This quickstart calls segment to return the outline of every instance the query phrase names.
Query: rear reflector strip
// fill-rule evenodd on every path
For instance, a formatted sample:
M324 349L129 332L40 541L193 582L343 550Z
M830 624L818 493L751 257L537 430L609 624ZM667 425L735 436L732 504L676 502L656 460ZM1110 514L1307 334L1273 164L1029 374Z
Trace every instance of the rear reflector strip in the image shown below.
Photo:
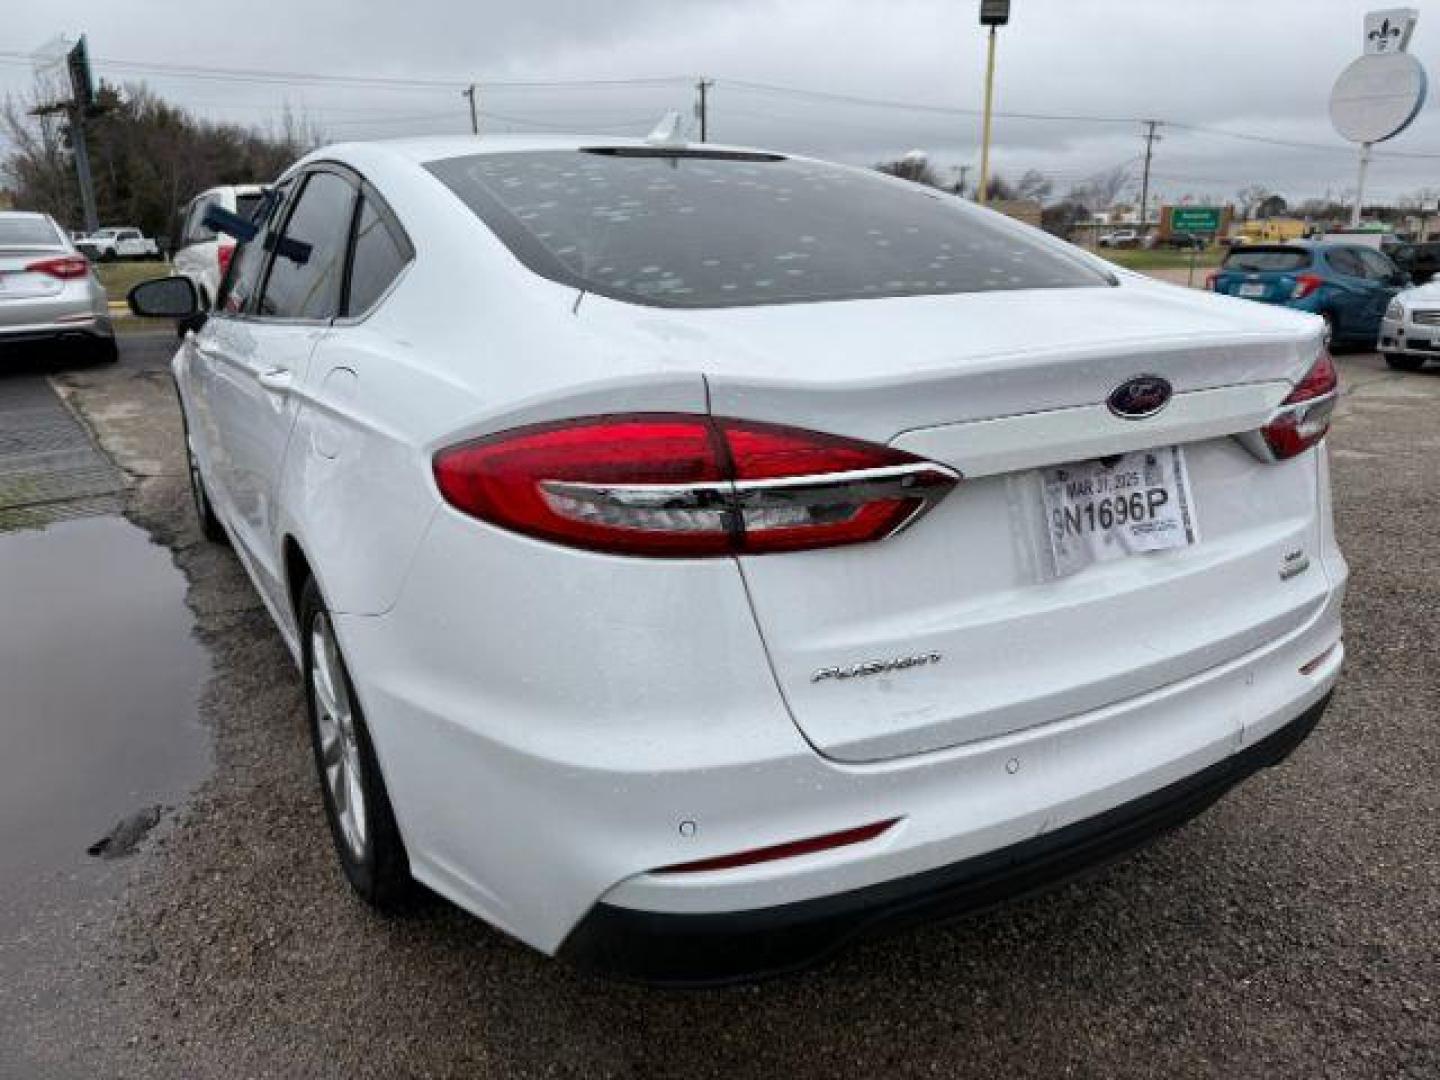
M671 865L657 869L652 873L665 874L689 873L729 869L804 855L869 841L883 834L901 819L896 818L859 827L819 836L697 861Z

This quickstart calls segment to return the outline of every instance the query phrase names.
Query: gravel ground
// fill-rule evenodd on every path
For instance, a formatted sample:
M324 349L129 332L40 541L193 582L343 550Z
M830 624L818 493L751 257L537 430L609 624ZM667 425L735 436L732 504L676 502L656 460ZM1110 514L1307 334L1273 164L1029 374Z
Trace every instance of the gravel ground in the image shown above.
M50 977L70 998L21 1036L37 1071L130 1077L585 1076L1435 1077L1440 1074L1440 811L1435 723L1440 692L1429 649L1440 604L1440 482L1440 375L1390 375L1373 355L1342 358L1349 391L1333 438L1339 527L1353 570L1348 616L1349 669L1321 729L1286 765L1256 777L1190 826L1099 876L988 916L862 946L820 971L761 986L696 993L655 992L584 977L512 943L438 900L393 923L377 919L351 898L333 861L305 743L298 678L231 554L199 541L185 492L173 395L164 372L165 339L132 339L122 366L58 378L118 461L141 479L129 513L176 553L216 675L201 705L216 740L216 773L165 832L134 859L131 883L115 915L83 932L76 959Z

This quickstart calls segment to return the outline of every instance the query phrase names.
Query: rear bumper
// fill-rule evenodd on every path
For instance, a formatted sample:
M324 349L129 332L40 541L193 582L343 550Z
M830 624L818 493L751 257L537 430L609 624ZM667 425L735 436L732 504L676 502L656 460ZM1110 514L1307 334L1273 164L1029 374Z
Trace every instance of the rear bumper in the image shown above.
M717 913L688 914L645 911L599 903L565 940L559 954L579 966L649 983L684 986L712 985L777 975L812 964L855 939L919 923L976 912L1014 898L1045 889L1124 856L1194 817L1255 772L1282 762L1314 729L1330 700L1329 694L1287 724L1236 754L1158 790L1053 832L932 870L835 895L766 908Z
M29 343L56 342L65 340L88 341L113 338L114 334L113 326L108 319L96 319L86 322L34 325L12 329L0 327L0 345Z

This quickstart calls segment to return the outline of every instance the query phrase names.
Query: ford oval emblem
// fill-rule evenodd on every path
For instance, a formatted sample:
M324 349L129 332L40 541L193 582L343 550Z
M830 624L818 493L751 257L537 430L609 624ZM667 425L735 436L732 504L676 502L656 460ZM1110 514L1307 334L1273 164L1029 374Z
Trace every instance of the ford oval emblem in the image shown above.
M1152 375L1142 375L1130 379L1118 386L1108 397L1107 404L1113 414L1124 419L1143 419L1159 413L1170 401L1172 394L1171 384L1163 377Z

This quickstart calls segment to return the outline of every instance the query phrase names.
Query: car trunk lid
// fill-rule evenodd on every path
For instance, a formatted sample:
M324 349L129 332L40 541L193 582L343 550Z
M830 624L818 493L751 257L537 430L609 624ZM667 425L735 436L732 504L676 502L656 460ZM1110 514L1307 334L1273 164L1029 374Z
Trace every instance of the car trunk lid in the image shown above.
M70 253L62 249L15 247L0 247L0 302L34 299L60 294L64 287L64 280L52 275L28 270L29 266L46 260L64 257Z
M821 753L847 762L885 759L993 738L1141 694L1223 664L1299 627L1324 599L1320 571L1281 582L1284 559L1317 545L1315 455L1276 465L1263 463L1233 436L1259 429L1317 355L1320 328L1293 314L1130 281L1118 288L935 297L828 305L824 322L800 309L777 307L634 318L694 355L704 354L713 413L792 425L888 444L959 470L965 479L938 507L912 528L879 543L739 560L781 692L800 730ZM1182 445L1201 539L1194 546L1059 572L1048 541L1040 468L1170 445ZM1115 386L1139 374L1162 376L1176 391L1168 407L1144 421L1121 419L1104 404Z

